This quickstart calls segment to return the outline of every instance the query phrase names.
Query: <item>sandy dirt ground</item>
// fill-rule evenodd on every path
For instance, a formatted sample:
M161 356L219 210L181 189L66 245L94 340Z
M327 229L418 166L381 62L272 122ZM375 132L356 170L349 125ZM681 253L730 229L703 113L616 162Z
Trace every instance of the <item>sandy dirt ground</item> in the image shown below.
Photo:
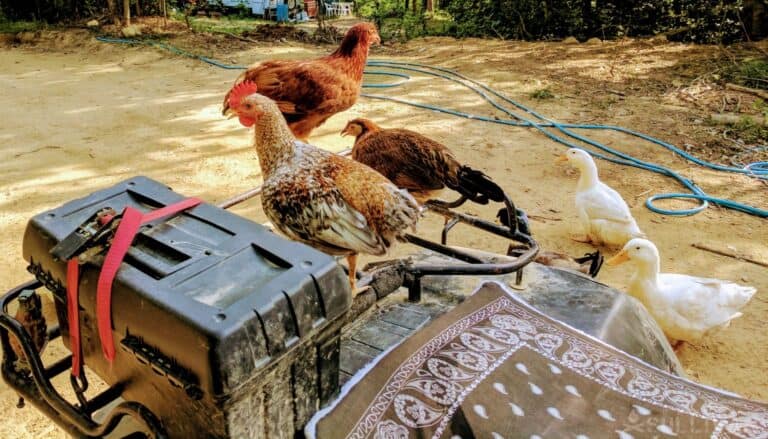
M44 34L28 45L0 47L0 142L0 266L0 288L5 290L29 279L21 253L23 231L29 217L137 174L160 180L181 193L216 203L259 184L260 173L249 130L220 116L221 98L238 73L152 49L102 44L83 32ZM439 39L430 38L395 47L375 49L372 58L410 60L457 69L562 122L589 122L628 126L677 144L692 143L692 151L704 153L697 141L703 134L699 110L692 109L670 92L669 80L691 81L677 76L682 63L705 59L718 49L675 44L625 41L592 45ZM764 359L768 357L768 275L764 267L691 248L692 243L706 243L768 261L768 228L764 219L716 208L692 217L668 217L652 213L642 205L649 194L681 190L673 181L645 171L599 162L601 177L625 197L640 225L661 250L663 270L732 280L757 286L759 292L731 327L681 350L679 358L692 379L760 400L768 400L768 380ZM413 128L450 146L461 160L490 174L532 218L533 232L544 248L580 255L593 249L568 239L577 218L571 206L577 175L552 161L564 148L532 130L477 122L363 97L351 110L332 118L312 135L312 143L337 151L350 146L351 139L338 136L348 118L366 116L385 126ZM767 186L747 177L709 171L642 142L615 134L591 132L592 138L669 167L696 181L711 194L768 208ZM268 58L301 58L329 52L331 46L210 41L190 40L188 47L229 62L246 63ZM417 75L403 87L375 92L485 115L500 115L457 85ZM17 411L15 394L0 383L0 437L55 438L65 434L32 408ZM484 235L456 233L450 243L503 251L501 244ZM597 279L617 288L626 287L630 267L605 268ZM236 207L234 212L260 222L266 220L256 199ZM429 218L421 225L421 234L437 239L441 219ZM541 101L530 98L532 91L548 87L556 97ZM495 206L465 208L476 214L493 217ZM48 359L64 354L63 346L55 344L45 352ZM403 245L397 253L414 251Z

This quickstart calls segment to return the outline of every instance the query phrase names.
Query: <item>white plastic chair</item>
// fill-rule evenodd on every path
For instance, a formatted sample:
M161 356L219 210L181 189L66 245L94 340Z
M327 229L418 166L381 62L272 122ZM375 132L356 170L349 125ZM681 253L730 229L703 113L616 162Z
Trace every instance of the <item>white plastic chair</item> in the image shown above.
M324 8L325 8L325 12L327 16L335 16L339 15L340 11L335 3L327 2L323 2Z
M352 14L352 3L346 2L342 2L344 3L336 3L339 15L347 16Z

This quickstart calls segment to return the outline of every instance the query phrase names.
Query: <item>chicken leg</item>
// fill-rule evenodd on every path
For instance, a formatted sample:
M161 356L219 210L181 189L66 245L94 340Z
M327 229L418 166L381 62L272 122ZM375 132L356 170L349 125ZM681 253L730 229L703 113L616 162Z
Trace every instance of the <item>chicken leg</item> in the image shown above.
M356 269L358 253L355 253L347 257L348 266L349 272L349 280L353 298L359 294L371 288L369 285L359 288L356 287Z

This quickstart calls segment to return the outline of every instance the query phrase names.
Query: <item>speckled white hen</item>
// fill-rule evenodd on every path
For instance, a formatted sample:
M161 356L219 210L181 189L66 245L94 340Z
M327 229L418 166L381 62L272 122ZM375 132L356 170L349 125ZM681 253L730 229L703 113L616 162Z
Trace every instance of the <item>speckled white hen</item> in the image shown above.
M350 270L350 286L355 293L355 271L357 253L384 255L396 240L415 227L420 215L420 209L415 199L404 190L399 189L383 176L366 165L296 140L276 103L269 98L258 93L256 84L246 81L236 86L230 95L230 106L244 126L255 128L254 145L258 155L264 181L262 188L262 205L265 213L275 227L288 237L316 248L329 254L347 257Z

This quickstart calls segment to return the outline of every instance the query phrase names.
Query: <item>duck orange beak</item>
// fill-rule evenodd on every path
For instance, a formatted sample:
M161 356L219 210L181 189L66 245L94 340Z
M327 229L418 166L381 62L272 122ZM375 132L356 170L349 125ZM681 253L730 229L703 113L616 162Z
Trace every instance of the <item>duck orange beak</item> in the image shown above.
M555 161L556 163L565 162L569 161L568 160L567 156L564 154L560 155L555 159Z
M612 266L616 266L626 262L630 260L628 253L624 250L623 250L617 254L613 257L606 261L605 262L607 265Z

